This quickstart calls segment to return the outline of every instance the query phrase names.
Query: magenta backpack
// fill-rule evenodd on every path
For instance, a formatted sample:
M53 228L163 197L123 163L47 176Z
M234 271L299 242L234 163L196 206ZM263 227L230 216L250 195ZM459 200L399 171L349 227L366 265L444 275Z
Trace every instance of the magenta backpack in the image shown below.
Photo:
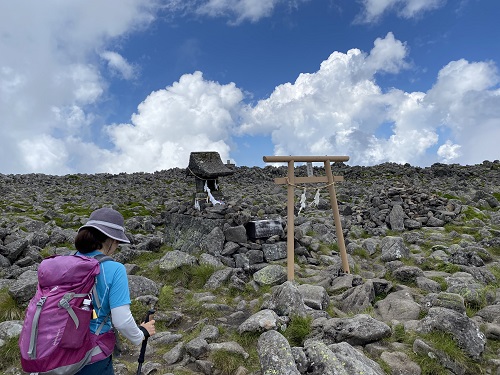
M21 364L24 371L50 375L73 375L90 362L92 357L100 353L101 349L96 345L89 328L92 317L92 305L90 310L82 309L84 299L88 299L93 294L95 304L100 308L100 303L97 297L97 293L92 293L95 287L96 277L100 273L99 263L112 259L102 255L95 258L75 255L67 256L55 256L44 259L38 267L38 284L36 293L29 303L19 341L21 357Z

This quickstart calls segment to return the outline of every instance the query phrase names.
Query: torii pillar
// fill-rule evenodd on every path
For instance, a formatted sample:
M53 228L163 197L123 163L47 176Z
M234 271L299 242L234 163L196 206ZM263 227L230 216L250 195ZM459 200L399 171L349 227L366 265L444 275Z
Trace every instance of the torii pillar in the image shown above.
M333 162L345 162L349 160L349 156L264 156L263 161L267 163L288 162L288 174L286 178L275 178L275 184L287 184L287 267L287 276L289 281L294 280L294 183L328 183L330 201L333 213L338 245L339 247L343 270L346 273L350 273L340 217L334 184L335 181L343 181L343 176L333 176L330 163ZM294 172L294 162L324 162L326 176L295 177Z

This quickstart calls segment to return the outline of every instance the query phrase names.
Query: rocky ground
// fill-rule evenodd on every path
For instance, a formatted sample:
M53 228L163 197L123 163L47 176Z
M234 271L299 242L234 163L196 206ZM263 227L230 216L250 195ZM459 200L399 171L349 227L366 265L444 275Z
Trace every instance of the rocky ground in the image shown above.
M326 184L299 185L295 187L294 281L287 281L287 233L286 186L274 184L274 178L286 176L286 167L233 167L235 173L219 180L224 205L201 201L199 211L194 204L195 180L181 168L151 173L50 176L44 175L0 175L0 355L5 359L0 366L3 374L23 374L15 356L15 344L22 322L22 312L36 289L36 268L46 255L70 253L76 230L96 207L111 206L123 213L131 242L114 257L128 268L134 315L139 319L148 309L154 307L159 333L150 340L142 373L153 374L500 374L500 161L470 166L436 164L427 168L390 164L366 167L332 164L333 173L345 179L335 185L350 273L344 273ZM136 374L138 349L124 341L122 354L115 356L116 374ZM249 238L249 223L273 222L275 233L263 238ZM296 176L306 176L306 167L296 167ZM323 168L314 167L314 175L324 175ZM301 195L305 194L306 207L300 210Z

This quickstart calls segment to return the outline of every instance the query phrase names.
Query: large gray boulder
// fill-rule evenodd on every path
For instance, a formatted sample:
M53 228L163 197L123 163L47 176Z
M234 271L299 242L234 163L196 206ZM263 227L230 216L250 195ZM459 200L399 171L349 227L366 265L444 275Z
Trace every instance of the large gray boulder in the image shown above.
M285 259L287 256L287 243L282 241L281 242L273 243L266 243L262 245L262 250L266 261L269 262L281 259Z
M391 230L400 232L404 230L405 228L404 221L407 217L401 205L397 204L395 205L394 205L387 219L389 225Z
M304 316L309 308L307 308L300 292L296 284L292 281L287 281L281 285L274 287L271 297L263 303L262 308L265 308L273 310L280 316L290 316L297 315Z
M375 291L373 282L369 279L367 282L361 285L349 289L340 295L331 299L334 301L336 307L340 310L347 313L360 313L371 307L373 302L375 298Z
M294 358L289 344L285 337L278 332L273 330L262 333L260 336L257 343L257 352L258 352L262 375L272 375L276 374L285 375L301 375L296 366Z
M212 255L217 256L221 255L222 251L223 251L225 238L223 231L220 227L216 227L200 241L200 248L202 251Z
M439 307L434 307L429 309L428 315L418 322L416 329L418 333L429 333L436 330L451 334L459 346L473 358L479 359L485 348L486 339L483 333L481 332L477 323L467 317L466 315L450 309Z
M343 342L337 344L327 345L323 342L314 340L306 340L304 347L305 352L310 364L310 372L307 374L316 375L349 375L353 374L376 375L384 375L385 373L377 363L367 357L347 343Z
M408 258L410 254L408 247L404 243L403 238L399 237L389 236L385 236L382 240L380 244L381 252L382 253L381 258L382 261L387 262L398 260L402 258Z
M393 320L403 321L410 320L414 320L418 319L421 309L420 305L416 302L415 302L413 297L407 290L403 290L391 293L385 298L379 301L374 305L376 314L376 317L385 322L390 322Z
M279 316L272 310L268 309L264 309L252 315L242 323L240 325L238 328L239 333L250 332L260 332L269 330L274 329L278 329L282 322Z
M297 287L300 293L305 304L310 307L317 310L325 310L329 303L329 297L327 292L325 288L318 285L302 284Z
M287 273L286 269L282 266L278 265L268 265L253 274L253 278L256 283L260 285L277 285L281 284L286 281L287 277Z
M38 281L38 276L37 271L29 270L20 275L16 281L9 287L8 291L10 295L18 304L22 305L28 303L35 294L37 289Z
M128 275L128 279L131 299L134 299L143 296L159 296L159 288L157 283L152 280L147 278L143 276L132 275Z
M310 338L321 340L327 344L332 344L345 341L351 345L363 345L383 339L391 335L391 328L386 324L373 318L366 314L359 314L351 318L333 318L325 320L318 320L313 326L313 331Z
M197 259L193 256L181 251L177 250L167 252L159 261L159 266L160 270L165 271L172 271L183 266L191 266L197 264Z

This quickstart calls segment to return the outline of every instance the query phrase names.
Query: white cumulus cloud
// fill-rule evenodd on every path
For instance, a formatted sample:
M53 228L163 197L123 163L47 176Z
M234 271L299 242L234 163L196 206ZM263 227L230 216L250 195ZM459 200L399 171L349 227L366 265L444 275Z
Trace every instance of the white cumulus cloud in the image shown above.
M188 165L190 152L195 151L218 151L223 161L228 159L230 151L230 136L236 123L243 94L233 83L222 85L216 82L205 80L200 72L183 75L178 82L164 89L153 92L139 105L138 112L132 116L131 124L120 124L109 126L107 131L116 147L113 157L103 162L100 168L109 172L117 172L152 171Z
M136 73L136 69L130 64L127 61L123 56L116 52L110 51L103 51L100 55L103 59L107 61L109 67L112 71L117 73L121 75L123 79L129 80L135 77Z
M358 17L358 22L363 22L368 23L377 21L383 14L395 10L399 17L408 18L413 18L419 16L424 12L436 9L442 6L446 3L446 0L362 0L363 7L364 7L362 12Z
M85 137L89 132L88 127L93 117L90 108L102 97L107 85L101 74L96 51L104 50L109 41L150 23L154 18L153 0L67 1L46 0L42 2L23 0L0 2L0 158L3 173L25 173L35 171L55 173L68 173L72 150L68 147L71 137Z
M427 92L406 92L396 89L385 92L376 84L377 73L384 72L396 73L407 66L405 60L407 53L406 46L390 33L385 38L377 39L369 55L353 48L346 53L334 52L323 62L317 72L299 75L295 82L283 84L277 87L269 98L260 101L253 107L247 108L243 122L239 129L242 134L268 134L272 137L275 155L349 155L352 164L370 165L385 162L410 163L416 165L424 165L439 161L466 163L498 159L497 147L492 144L500 138L500 91L497 87L498 77L495 65L487 62L472 63L465 60L453 61L442 68L433 87ZM450 135L445 139L442 133Z

